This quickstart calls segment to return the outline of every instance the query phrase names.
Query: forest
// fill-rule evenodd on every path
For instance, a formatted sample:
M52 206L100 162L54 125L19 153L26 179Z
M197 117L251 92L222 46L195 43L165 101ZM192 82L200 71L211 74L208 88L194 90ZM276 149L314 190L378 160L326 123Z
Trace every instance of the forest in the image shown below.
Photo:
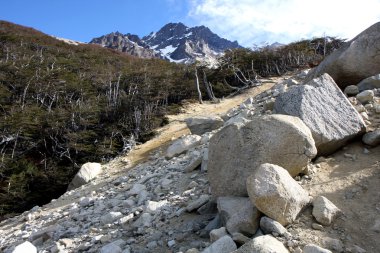
M214 100L234 94L257 83L261 77L276 76L292 71L317 65L323 58L344 43L344 40L331 37L317 38L297 42L275 49L264 47L258 50L244 49L228 50L219 60L217 67L210 68L200 63L190 64L177 64L158 59L141 59L98 46L89 44L71 45L33 29L0 20L0 216L21 212L36 205L42 205L64 193L71 180L82 164L88 161L97 162L105 162L120 154L128 152L138 143L144 142L153 137L156 129L168 122L165 115L177 112L183 102L187 100L196 101L198 97L196 82L200 83L200 88L202 100Z

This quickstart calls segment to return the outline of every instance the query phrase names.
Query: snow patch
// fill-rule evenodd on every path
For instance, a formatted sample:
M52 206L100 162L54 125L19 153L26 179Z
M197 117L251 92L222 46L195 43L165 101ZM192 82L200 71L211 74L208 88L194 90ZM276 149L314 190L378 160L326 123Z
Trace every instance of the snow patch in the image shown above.
M81 42L68 39L58 37L54 36L50 36L56 39L64 42L68 44L72 45L87 44L82 42Z
M160 50L162 54L163 55L168 57L169 59L170 54L174 52L177 48L178 47L173 47L172 45L168 45L167 47L160 49Z

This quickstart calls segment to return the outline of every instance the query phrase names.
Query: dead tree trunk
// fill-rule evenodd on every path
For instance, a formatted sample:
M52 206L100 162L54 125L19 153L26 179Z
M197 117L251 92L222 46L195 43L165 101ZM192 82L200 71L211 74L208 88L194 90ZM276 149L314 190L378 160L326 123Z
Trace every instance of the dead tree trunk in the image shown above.
M209 98L214 102L217 101L217 100L213 92L211 85L207 80L207 76L204 70L203 72L203 79L206 90L207 93Z
M196 81L195 79L196 85L196 86L198 94L198 99L200 104L203 104L202 95L200 90L199 81L198 75L197 68L195 68L195 73Z

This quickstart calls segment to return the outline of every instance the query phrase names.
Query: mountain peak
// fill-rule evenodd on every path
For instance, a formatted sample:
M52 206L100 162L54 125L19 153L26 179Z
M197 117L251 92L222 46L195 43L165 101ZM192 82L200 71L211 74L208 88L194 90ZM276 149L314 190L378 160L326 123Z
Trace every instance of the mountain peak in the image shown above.
M152 32L148 35L140 39L137 35L133 35L128 33L124 35L118 32L112 33L112 39L109 34L92 40L91 43L95 43L124 52L131 54L137 50L129 43L134 43L143 48L151 51L146 58L156 58L151 55L159 56L173 62L184 63L188 63L207 58L216 58L228 49L241 47L236 41L232 42L219 36L211 31L208 27L204 26L189 27L179 21L178 23L168 23L156 32ZM138 55L135 56L146 55L146 53ZM133 50L127 48L132 48Z

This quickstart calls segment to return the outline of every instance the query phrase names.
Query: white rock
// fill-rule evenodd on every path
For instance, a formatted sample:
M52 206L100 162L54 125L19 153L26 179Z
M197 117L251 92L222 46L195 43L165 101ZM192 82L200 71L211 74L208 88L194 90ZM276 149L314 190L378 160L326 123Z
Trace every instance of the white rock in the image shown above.
M171 158L184 152L200 144L201 137L197 135L187 135L173 142L168 148L166 153L166 157Z
M252 202L257 208L259 210L267 216L277 221L283 225L286 225L292 223L300 212L310 201L308 194L290 175L287 171L279 166L271 164L262 164L247 180L247 186L248 194Z
M331 77L327 73L308 82L304 85L299 86L295 86L277 97L274 108L274 112L298 117L309 127L318 150L318 155L329 155L346 144L348 140L355 138L365 132L366 126L364 121L339 88Z
M14 253L37 253L37 248L31 243L27 241L23 243L15 247L15 249L11 252Z
M283 244L278 240L272 236L270 235L262 235L264 236L259 236L246 243L241 247L237 250L232 253L289 253L289 252Z
M153 214L157 213L158 212L164 207L169 204L167 200L163 200L158 202L154 201L147 201L146 208L146 212Z
M102 171L101 164L97 163L90 163L90 162L82 165L81 169L80 169L71 182L68 187L68 191L79 187L85 184L86 184L97 177Z
M225 127L215 134L210 141L209 148L208 177L211 187L211 191L214 196L247 196L246 180L262 163L269 162L280 165L286 169L294 176L301 172L302 170L315 155L317 151L310 130L299 118L285 115L270 115L254 119L245 125L237 124L233 124Z
M330 201L326 198L322 196L317 196L313 201L313 207L312 214L319 223L326 226L330 225L337 216L341 214L341 210L338 208Z
M201 252L203 253L229 253L237 249L237 247L234 241L228 235L221 237L221 238L214 242L208 247Z

